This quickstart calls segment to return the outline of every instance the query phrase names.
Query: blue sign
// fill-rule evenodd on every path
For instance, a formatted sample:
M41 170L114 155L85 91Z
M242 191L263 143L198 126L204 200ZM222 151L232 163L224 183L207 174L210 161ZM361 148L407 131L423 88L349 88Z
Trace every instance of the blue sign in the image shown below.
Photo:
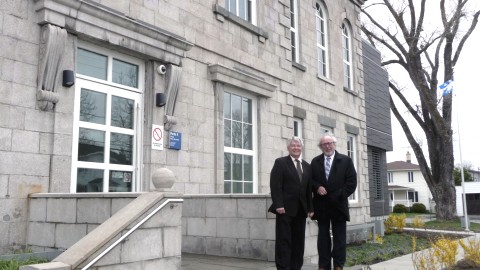
M181 148L181 133L177 132L174 132L172 130L169 134L169 148L172 149L180 150Z

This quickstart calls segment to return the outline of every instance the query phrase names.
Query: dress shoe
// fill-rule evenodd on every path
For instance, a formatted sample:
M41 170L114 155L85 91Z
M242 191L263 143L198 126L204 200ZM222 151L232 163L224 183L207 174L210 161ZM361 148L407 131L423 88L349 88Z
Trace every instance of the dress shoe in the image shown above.
M336 270L342 270L342 267L337 266L333 269Z

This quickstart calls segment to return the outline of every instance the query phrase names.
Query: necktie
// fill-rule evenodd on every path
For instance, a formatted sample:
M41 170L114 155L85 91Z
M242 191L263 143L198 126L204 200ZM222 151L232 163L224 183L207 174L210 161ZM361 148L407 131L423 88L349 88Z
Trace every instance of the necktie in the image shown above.
M331 157L326 157L325 170L325 172L327 180L328 180L330 170L331 166L331 162L330 161Z
M296 169L301 183L302 179L302 173L303 175L300 162L298 159L295 159L296 165Z

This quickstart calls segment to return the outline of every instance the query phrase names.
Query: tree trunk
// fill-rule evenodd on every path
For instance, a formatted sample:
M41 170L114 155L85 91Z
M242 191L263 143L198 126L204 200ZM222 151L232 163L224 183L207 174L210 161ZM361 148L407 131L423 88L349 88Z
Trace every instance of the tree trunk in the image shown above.
M450 180L440 180L441 183L432 190L432 194L436 204L435 208L436 210L436 215L437 219L442 221L453 220L456 218L456 199L455 201L456 196L455 187ZM446 177L451 178L451 176L443 176Z

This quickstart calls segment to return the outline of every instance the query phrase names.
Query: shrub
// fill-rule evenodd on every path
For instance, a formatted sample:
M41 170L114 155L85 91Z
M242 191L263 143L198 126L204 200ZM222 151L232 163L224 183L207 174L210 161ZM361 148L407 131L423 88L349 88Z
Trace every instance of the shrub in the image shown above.
M407 207L405 205L401 204L396 204L393 208L393 213L407 213L408 211Z
M427 211L425 205L421 203L414 203L411 208L410 212L415 213L427 213Z
M384 222L385 226L385 233L387 234L391 234L394 230L398 233L402 233L404 228L406 225L406 215L404 214L397 215L395 214L390 214L386 221Z
M460 241L459 240L459 244L463 247L465 254L465 259L466 259L472 262L477 266L480 266L480 241L471 239L468 239L464 241L466 242Z
M425 227L425 223L419 216L415 216L412 221L411 227L412 226L414 228L423 228Z

